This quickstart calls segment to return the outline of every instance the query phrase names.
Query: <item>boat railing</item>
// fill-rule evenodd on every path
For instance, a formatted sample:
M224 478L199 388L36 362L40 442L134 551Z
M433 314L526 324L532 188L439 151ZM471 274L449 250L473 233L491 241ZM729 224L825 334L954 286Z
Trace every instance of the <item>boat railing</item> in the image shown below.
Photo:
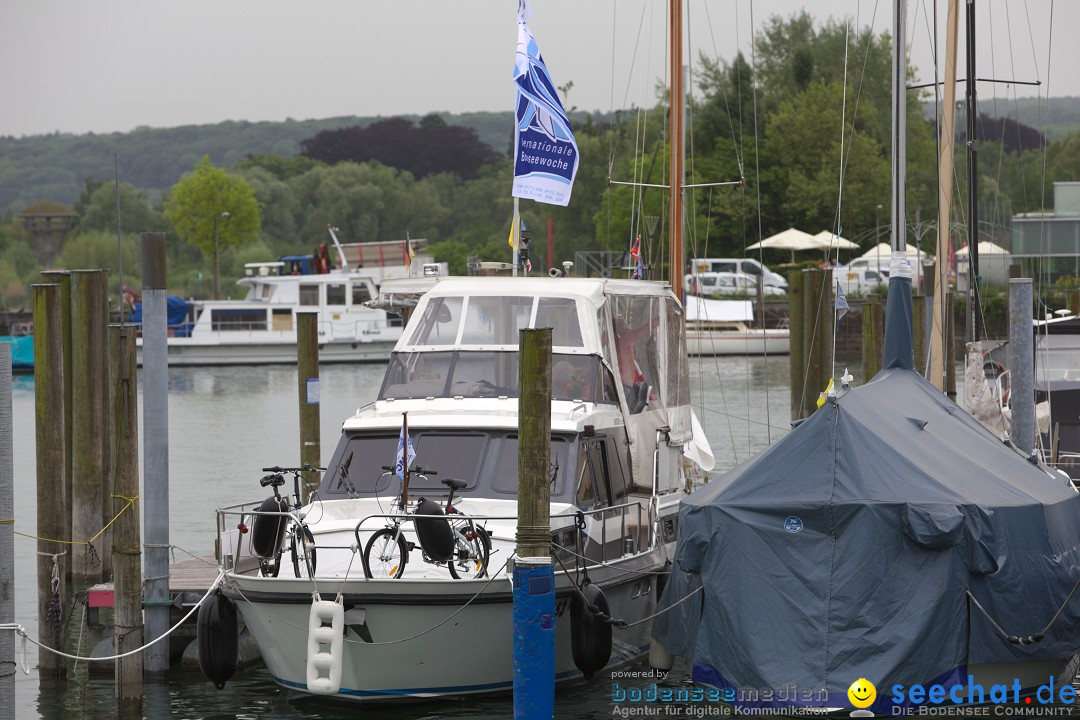
M587 531L589 519L599 522L599 562L606 562L628 555L656 549L658 541L656 506L650 499L632 499L616 505L557 513L550 516L554 543L565 542L566 532L577 528L586 530L586 544L589 538ZM224 563L226 554L232 556L232 567L236 568L244 550L248 551L246 557L255 558L249 541L244 549L242 538L260 517L286 518L286 528L311 515L313 505L304 506L302 516L294 509L287 511L259 511L260 502L246 502L216 509L218 559ZM368 513L356 523L353 532L372 532L391 523L415 519L415 513L404 512ZM517 514L463 513L459 516L485 526L488 521L518 521ZM236 518L235 528L240 531L234 546L224 547L223 540L232 530L230 518ZM620 532L616 542L609 542L608 521L616 517L619 521ZM315 542L316 549L330 549L340 547ZM595 561L596 557L583 557L586 562ZM559 545L552 552L567 549ZM581 555L588 555L583 547Z

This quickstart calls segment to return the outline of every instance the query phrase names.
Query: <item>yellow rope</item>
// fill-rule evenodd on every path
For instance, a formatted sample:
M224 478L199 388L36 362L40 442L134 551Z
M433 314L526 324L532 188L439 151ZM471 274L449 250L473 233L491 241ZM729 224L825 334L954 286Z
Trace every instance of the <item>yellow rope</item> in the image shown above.
M92 537L86 541L70 541L47 538L17 531L14 531L15 534L40 541L72 545L89 545L100 536L126 511L133 506L140 496L129 497L113 493L112 497L126 501L126 505L100 530ZM14 523L14 519L8 520L0 520L0 523Z
M14 524L15 521L14 518L10 518L12 519L0 519L0 524Z

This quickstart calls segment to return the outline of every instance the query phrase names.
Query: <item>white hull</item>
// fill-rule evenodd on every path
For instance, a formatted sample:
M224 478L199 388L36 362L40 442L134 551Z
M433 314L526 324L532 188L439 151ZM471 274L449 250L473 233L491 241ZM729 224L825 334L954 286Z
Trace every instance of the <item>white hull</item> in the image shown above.
M372 643L362 639L355 626L347 630L343 649L341 690L334 697L352 700L424 698L508 691L513 687L513 617L512 588L505 571L491 567L492 578L461 580L444 579L317 581L323 599L331 599L341 590L346 609L363 608L363 622ZM234 575L228 577L228 594L235 602L276 683L288 689L306 693L308 617L314 583L310 580L254 578ZM618 571L593 568L589 577L602 588L611 606L611 615L632 622L646 617L655 610L657 596L655 575L630 574L614 581ZM570 602L573 591L564 573L556 572L556 682L583 678L572 660ZM649 622L625 630L615 629L608 669L626 664L647 653ZM634 557L620 565L660 571L664 557L658 552Z
M786 355L790 353L790 332L786 329L748 330L728 331L730 330L704 331L688 328L686 335L687 351L689 356L758 355Z

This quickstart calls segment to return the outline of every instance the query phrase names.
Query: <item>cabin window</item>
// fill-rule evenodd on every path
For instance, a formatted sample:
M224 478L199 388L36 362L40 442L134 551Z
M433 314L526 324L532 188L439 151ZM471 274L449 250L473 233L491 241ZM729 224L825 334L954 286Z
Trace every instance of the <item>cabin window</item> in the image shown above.
M263 284L261 292L261 299L265 300L269 299L272 294L273 290L272 286L268 284Z
M614 438L609 436L598 435L590 438L582 438L580 446L575 497L575 504L582 508L620 504L629 492L628 458L625 449L620 453Z
M343 284L335 284L326 284L326 301L327 305L346 305L346 286Z
M453 345L456 341L462 310L462 297L437 297L431 299L427 304L423 314L410 340L410 345L423 346Z
M352 286L352 305L357 306L371 299L371 291L365 283L354 283Z
M292 310L287 308L274 308L272 311L272 324L271 329L277 331L290 331L293 329Z
M620 377L630 414L641 412L658 401L662 385L658 366L660 313L660 298L612 296L613 305L616 353Z
M674 299L668 299L666 303L667 317L667 366L665 376L667 384L664 395L669 406L690 405L689 384L689 372L684 332L682 332L684 311Z
M492 486L497 493L517 494L519 485L518 464L519 443L517 434L513 433L499 440L497 447L497 458ZM567 484L565 478L570 470L568 466L568 451L569 445L565 438L555 436L551 437L551 452L550 469L553 479L550 486L552 497L561 496Z
M212 308L211 313L211 327L213 331L242 331L267 330L267 311L263 308L224 309Z
M459 492L466 493L476 488L487 437L487 433L453 433L435 432L427 433L412 433L417 462L423 468L433 470L438 474L430 476L426 482L414 475L410 480L410 490L420 490L449 492L448 488L442 483L442 479L451 478L464 480L468 484Z
M577 313L576 300L565 298L549 298L541 297L538 301L536 320L533 327L537 328L552 327L552 346L583 347L583 341Z
M318 306L320 302L319 295L319 284L301 284L299 287L299 304L302 306Z
M517 345L519 340L519 329L528 327L534 298L525 296L470 296L462 335L461 344L484 345Z

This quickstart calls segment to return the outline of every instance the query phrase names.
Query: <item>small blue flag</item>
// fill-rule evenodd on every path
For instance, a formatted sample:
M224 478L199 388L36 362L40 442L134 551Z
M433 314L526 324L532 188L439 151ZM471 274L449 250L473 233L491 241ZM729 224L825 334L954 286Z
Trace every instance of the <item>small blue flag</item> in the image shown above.
M407 421L403 413L403 423L399 438L395 466L395 475L403 479L406 466L413 465L416 455L411 438L408 434L407 427ZM407 445L408 456L406 460L405 449Z

